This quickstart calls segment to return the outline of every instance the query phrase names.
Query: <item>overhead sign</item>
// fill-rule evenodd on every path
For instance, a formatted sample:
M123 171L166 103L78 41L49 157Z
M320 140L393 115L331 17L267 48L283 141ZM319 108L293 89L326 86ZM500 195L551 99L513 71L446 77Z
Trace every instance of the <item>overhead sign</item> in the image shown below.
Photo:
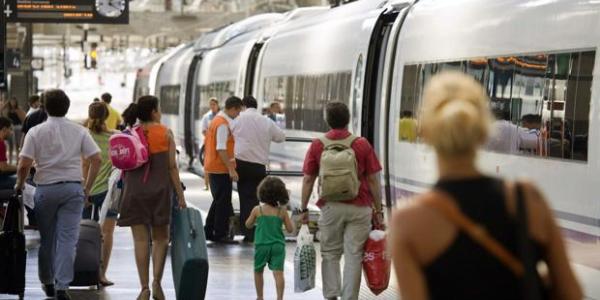
M129 24L129 11L128 0L4 0L4 8L3 12L4 16L8 22L54 23L91 23L114 24Z

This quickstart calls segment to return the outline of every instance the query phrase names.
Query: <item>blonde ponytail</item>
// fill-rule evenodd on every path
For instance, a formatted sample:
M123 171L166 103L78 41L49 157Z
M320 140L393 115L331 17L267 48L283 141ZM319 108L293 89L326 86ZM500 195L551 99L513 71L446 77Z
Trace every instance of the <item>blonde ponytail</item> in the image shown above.
M426 142L435 148L438 154L449 157L473 153L477 148L485 142L488 136L492 119L490 111L488 98L482 86L470 76L457 72L443 72L433 77L425 87L421 123L424 137Z

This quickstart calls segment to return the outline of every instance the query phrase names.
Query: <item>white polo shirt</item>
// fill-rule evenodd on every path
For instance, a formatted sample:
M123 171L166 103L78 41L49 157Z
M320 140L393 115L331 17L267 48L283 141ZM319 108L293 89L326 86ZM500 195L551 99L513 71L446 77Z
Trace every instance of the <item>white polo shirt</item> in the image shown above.
M234 152L236 158L248 162L255 163L264 165L268 164L270 147L271 141L280 143L285 141L285 134L283 130L277 126L277 124L269 118L258 113L256 109L252 108L248 108L235 119L232 125L232 132L235 142Z
M81 158L88 158L100 152L99 148L90 135L86 128L65 118L49 117L47 121L39 125L32 128L25 137L24 144L19 156L29 158L34 160L36 170L34 181L37 184L50 184L65 181L83 181Z

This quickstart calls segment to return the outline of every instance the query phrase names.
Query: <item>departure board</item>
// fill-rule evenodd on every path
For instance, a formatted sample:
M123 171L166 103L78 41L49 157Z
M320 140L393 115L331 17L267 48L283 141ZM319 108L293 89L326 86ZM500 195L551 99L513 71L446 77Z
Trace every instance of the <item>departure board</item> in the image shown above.
M128 24L129 20L129 11L128 0L4 0L4 16L8 22L54 23L91 23L114 24Z

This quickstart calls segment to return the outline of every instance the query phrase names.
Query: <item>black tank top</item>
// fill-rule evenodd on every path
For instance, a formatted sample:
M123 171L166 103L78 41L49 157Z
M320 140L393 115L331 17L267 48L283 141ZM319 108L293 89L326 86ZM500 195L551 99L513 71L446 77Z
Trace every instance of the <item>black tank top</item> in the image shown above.
M14 125L21 125L21 121L17 114L17 113L11 111L11 112L8 113L8 117L11 121L13 126Z
M471 239L463 232L459 231L457 237L444 252L425 268L425 273L429 295L431 300L444 299L459 299L463 300L478 299L521 299L521 288L519 279L504 265L495 257ZM488 177L479 177L470 179L452 180L442 180L436 184L436 188L448 192L464 214L477 223L485 227L491 236L517 257L517 226L514 217L508 214L505 203L504 183L499 179ZM535 242L534 256L535 260L540 260L540 246Z

